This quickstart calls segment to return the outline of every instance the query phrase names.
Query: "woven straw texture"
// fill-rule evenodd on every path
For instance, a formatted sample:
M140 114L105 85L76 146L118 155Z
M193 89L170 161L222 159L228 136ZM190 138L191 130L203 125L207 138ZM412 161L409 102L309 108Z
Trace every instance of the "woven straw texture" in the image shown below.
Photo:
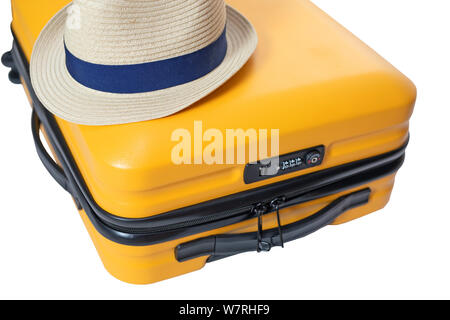
M76 57L89 62L108 65L133 64L155 61L187 54L198 50L208 45L219 37L223 31L226 21L226 8L223 0L161 0L157 1L115 0L111 1L97 0L75 0L74 4L80 9L73 13L79 15L79 28L70 27L70 24L66 26L65 39L68 48Z

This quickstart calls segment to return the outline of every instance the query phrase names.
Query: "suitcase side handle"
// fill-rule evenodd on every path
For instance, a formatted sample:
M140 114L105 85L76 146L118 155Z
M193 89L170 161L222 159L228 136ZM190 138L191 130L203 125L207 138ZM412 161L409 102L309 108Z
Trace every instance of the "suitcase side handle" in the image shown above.
M271 229L263 231L259 236L257 232L238 234L231 234L217 235L199 239L186 243L178 245L175 250L175 254L177 261L182 262L205 256L211 256L207 261L212 261L238 254L246 252L256 251L262 240L265 249L261 251L269 251L272 247L279 246L283 243L295 240L306 236L330 224L345 212L353 208L361 206L368 203L371 191L368 187L362 190L346 195L340 197L332 202L321 210L305 219L281 227L282 233L280 234L278 228Z
M31 123L32 133L37 153L44 166L50 174L62 188L64 188L67 192L71 193L69 183L67 178L62 169L53 159L48 153L44 147L40 138L40 133L41 123L37 114L33 109L32 115L32 119Z

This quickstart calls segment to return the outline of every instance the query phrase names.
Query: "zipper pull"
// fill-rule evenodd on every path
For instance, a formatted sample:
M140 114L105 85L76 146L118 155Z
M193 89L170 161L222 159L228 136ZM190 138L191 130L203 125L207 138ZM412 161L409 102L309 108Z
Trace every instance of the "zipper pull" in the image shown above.
M282 230L280 215L279 210L280 205L286 201L286 197L282 196L282 197L275 198L275 199L271 201L270 206L276 211L278 226L279 235L280 237L281 247L284 248L284 242Z
M257 242L257 252L259 253L263 251L268 252L271 248L271 244L265 241L263 241L262 236L263 229L262 220L262 216L266 213L267 213L268 209L267 205L265 205L261 203L259 203L253 207L252 211L256 216L258 220Z

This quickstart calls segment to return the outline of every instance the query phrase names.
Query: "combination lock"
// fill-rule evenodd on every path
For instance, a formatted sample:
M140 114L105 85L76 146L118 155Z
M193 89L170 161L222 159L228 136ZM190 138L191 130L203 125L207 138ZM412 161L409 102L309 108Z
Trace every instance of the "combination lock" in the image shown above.
M322 155L319 151L315 150L310 152L306 155L306 163L309 165L315 165L321 162L322 156Z
M267 159L253 163L247 164L244 173L244 180L247 184L298 171L321 165L325 152L325 146L318 146L312 148L306 149L288 154L282 155L280 157Z

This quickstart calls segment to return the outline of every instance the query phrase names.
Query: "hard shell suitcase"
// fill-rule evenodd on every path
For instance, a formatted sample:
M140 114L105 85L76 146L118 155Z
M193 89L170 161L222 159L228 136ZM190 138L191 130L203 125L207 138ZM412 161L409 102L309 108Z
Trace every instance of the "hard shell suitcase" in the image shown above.
M408 79L349 32L307 0L229 0L228 3L246 15L254 25L259 37L258 49L244 68L221 88L189 108L166 118L122 125L102 126L87 126L71 123L50 114L38 100L30 83L29 64L33 46L41 30L54 14L69 4L70 0L12 0L14 41L12 50L3 56L2 63L11 68L10 81L22 83L33 107L32 129L38 155L49 172L61 186L71 194L87 229L107 270L118 279L134 284L148 284L200 269L207 263L248 251L264 251L310 234L329 224L341 224L381 209L387 204L393 187L395 175L402 164L409 135L408 125L416 97L416 89ZM205 144L202 133L211 127L225 136L227 129L278 129L279 135L279 164L274 175L265 175L264 170L274 157L237 164L194 164L204 153L195 143ZM180 128L193 133L192 164L174 164L171 151L177 143L171 140L173 132ZM245 139L223 147L224 153L238 154L240 146L249 151L251 140ZM40 129L44 132L54 157L47 153L40 140ZM268 137L269 146L274 138Z

